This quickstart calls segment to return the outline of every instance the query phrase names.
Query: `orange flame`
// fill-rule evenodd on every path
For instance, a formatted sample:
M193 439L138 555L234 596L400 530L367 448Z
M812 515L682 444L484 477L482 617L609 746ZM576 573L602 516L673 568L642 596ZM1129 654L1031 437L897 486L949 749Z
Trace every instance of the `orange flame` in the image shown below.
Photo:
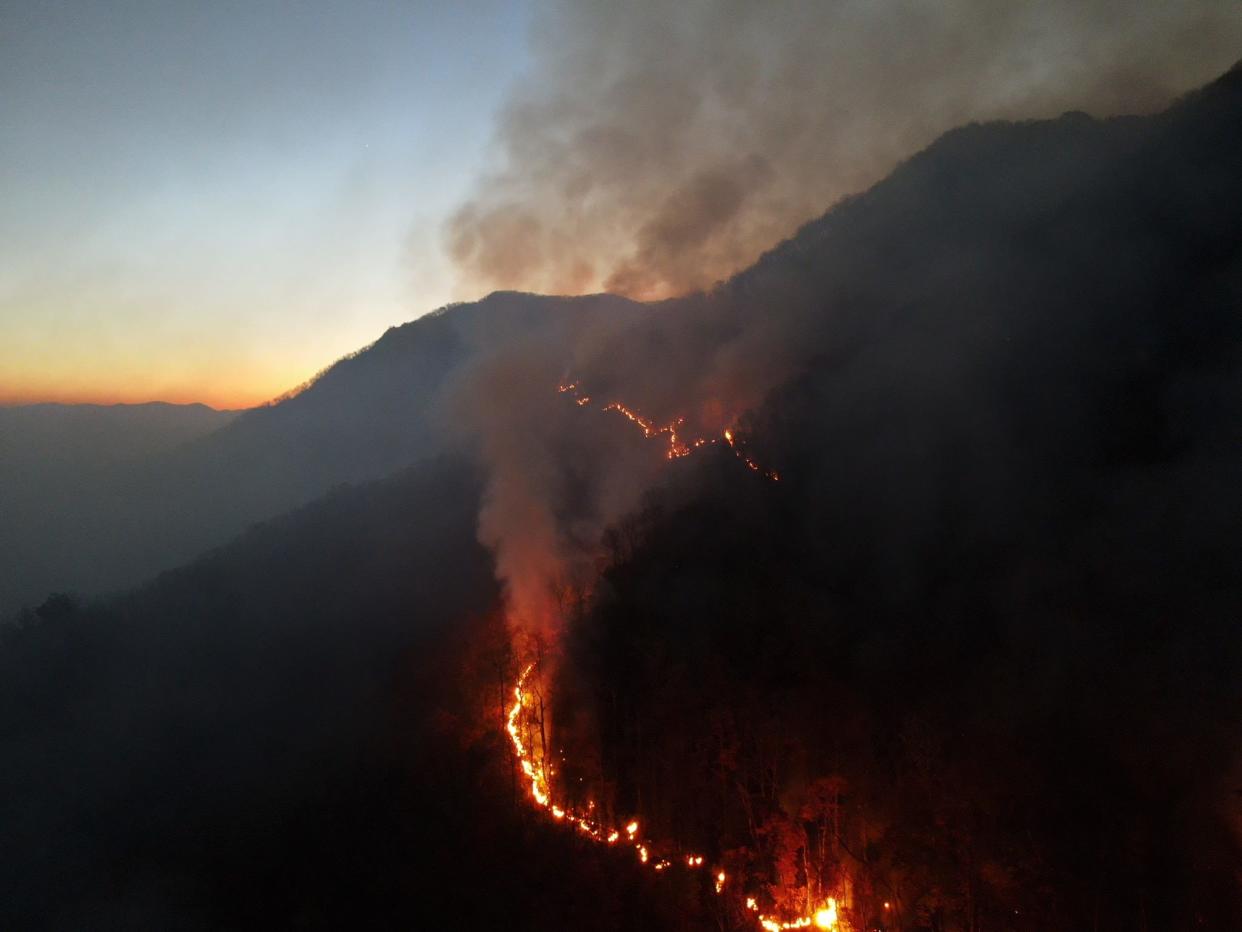
M506 728L515 758L529 783L529 797L535 805L549 814L554 822L572 822L580 832L598 843L609 845L615 844L621 838L621 830L607 826L589 816L595 807L589 802L587 814L554 804L551 797L550 772L521 738L520 720L530 705L527 683L535 664L527 664L522 670L513 691L514 699L506 718ZM759 913L754 919L765 932L784 932L788 930L814 927L819 929L834 930L839 928L836 901L830 897L823 907L810 914L784 922ZM631 820L623 827L624 835L636 852L640 863L662 873L672 866L674 862L662 857L652 861L650 844L639 836L639 821ZM704 863L703 856L692 853L684 856L683 862L687 869L699 869ZM718 869L714 876L714 889L717 894L722 894L726 884L726 872ZM758 913L758 905L754 897L747 897L745 907L752 912Z
M685 423L684 417L677 417L669 423L661 426L617 400L603 405L602 410L606 412L616 412L641 429L646 439L666 435L668 444L665 456L670 460L678 459L689 455L701 447L716 444L722 439L736 456L751 470L774 482L780 482L780 477L777 472L763 467L746 454L740 447L734 430L730 427L724 429L721 437L698 437L688 440L682 438L677 432ZM580 395L577 381L558 385L558 392L571 394L577 406L584 407L591 403L590 395Z
M594 817L595 804L589 802L586 813L553 803L551 777L555 771L521 737L521 720L531 706L527 684L535 664L528 664L522 670L513 691L514 701L507 714L506 727L515 758L528 783L529 799L555 822L572 823L579 832L600 844L615 845L623 838L634 849L641 864L650 866L655 872L664 872L676 862L664 857L652 859L653 844L639 835L639 821L631 820L621 829L606 825ZM719 438L698 437L687 441L677 434L685 419L679 416L668 424L660 426L622 403L615 401L602 406L602 411L618 413L641 429L645 438L667 437L666 457L671 460L687 456L698 449L722 440L748 468L774 482L780 478L776 472L760 466L741 449L734 428L726 427ZM824 906L806 915L783 921L761 914L755 897L746 897L745 908L755 914L757 925L767 932L804 928L839 929L836 900L829 898ZM580 394L577 381L558 385L558 392L571 395L577 407L587 407L592 397ZM690 852L676 861L687 869L696 870L704 865L704 856ZM717 869L712 879L716 894L723 894L728 879L724 870Z

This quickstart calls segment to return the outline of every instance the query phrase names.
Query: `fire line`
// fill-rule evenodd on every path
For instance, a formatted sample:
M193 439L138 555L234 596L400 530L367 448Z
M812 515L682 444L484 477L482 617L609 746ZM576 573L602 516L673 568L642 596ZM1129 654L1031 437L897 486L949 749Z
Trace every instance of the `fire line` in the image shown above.
M617 413L638 427L646 438L666 437L668 446L665 455L670 461L688 456L700 448L724 442L739 460L751 470L774 482L780 482L780 476L775 470L767 469L748 456L740 447L736 431L731 427L726 427L719 437L698 437L686 440L678 432L685 422L684 417L678 417L666 425L659 425L621 402L613 401L602 406L601 411ZM581 394L578 382L558 384L558 393L569 394L578 407L585 407L591 404L592 396Z
M594 816L594 805L590 802L585 812L569 807L563 807L554 802L550 778L551 772L541 757L536 756L532 745L522 738L521 720L530 705L527 683L535 667L532 662L523 668L513 689L513 702L506 716L506 729L516 761L528 783L528 796L535 806L553 821L574 826L576 831L600 845L615 846L623 843L633 849L640 863L651 867L657 873L664 872L674 865L689 870L699 870L706 864L703 856L693 853L682 855L678 860L654 856L655 845L641 835L639 820L631 820L622 828L608 826ZM823 906L808 914L791 920L781 920L760 913L755 898L747 897L745 908L752 913L758 926L767 932L783 932L787 930L809 928L840 930L836 900L830 897ZM730 878L722 868L715 868L713 877L715 894L722 895L730 884Z
M706 862L702 855L695 853L682 854L675 859L657 855L658 846L641 834L639 821L635 819L620 827L609 825L596 816L594 803L589 801L585 811L555 802L552 785L553 769L546 763L543 746L536 748L529 737L523 738L523 716L529 714L531 700L528 684L535 667L533 663L524 666L513 688L513 701L506 715L506 731L517 763L527 784L527 799L553 822L573 827L576 832L603 846L627 846L634 851L639 863L660 874L674 867L685 870L702 870ZM726 427L719 437L684 438L679 432L685 418L678 417L668 424L659 425L617 400L602 405L601 411L617 413L639 428L647 439L664 437L667 443L666 458L673 460L687 456L702 447L722 442L751 470L774 482L780 479L777 473L758 464L740 448L734 427ZM781 920L761 913L754 897L747 897L744 905L760 929L770 932L809 928L840 930L836 899L829 898L818 909L793 919ZM714 893L724 895L738 884L721 867L710 868ZM577 382L558 385L558 392L570 395L577 407L588 407L592 401L591 396L581 393Z

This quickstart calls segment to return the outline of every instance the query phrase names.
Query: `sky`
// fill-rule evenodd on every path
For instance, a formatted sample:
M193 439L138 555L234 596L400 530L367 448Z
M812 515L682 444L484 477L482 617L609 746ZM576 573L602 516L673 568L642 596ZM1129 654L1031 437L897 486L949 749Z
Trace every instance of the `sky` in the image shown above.
M115 0L111 2L0 3L0 404L39 401L201 401L220 408L258 404L301 383L333 360L374 340L387 328L466 295L441 246L440 226L481 169L498 105L527 58L528 11L522 2L398 2Z
M971 120L1043 118L1078 109L1097 116L1153 111L1221 74L1242 55L1242 4L1234 0L841 0L823 4L784 0L469 0L243 0L0 0L0 405L39 401L196 401L241 408L279 396L394 326L455 300L473 299L499 288L565 293L607 291L653 299L713 286L838 201L871 185L942 132Z

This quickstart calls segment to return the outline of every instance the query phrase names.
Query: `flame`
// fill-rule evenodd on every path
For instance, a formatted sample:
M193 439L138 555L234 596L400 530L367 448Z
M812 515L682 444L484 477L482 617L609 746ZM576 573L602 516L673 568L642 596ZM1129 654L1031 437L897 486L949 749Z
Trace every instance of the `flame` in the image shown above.
M687 441L677 432L685 423L684 417L677 417L667 424L659 425L621 402L613 400L602 407L603 412L616 412L640 428L646 439L662 436L667 438L668 448L665 454L667 459L673 460L688 456L699 448L718 443L721 439L748 468L774 482L780 482L780 476L776 471L765 468L750 457L740 448L737 436L732 427L726 427L720 437L696 437ZM577 381L557 385L558 393L570 393L578 407L585 407L591 403L591 396L580 394Z
M506 727L523 773L530 782L531 795L537 804L546 809L550 804L547 776L542 766L536 768L530 752L520 736L518 725L518 719L525 705L525 683L534 665L529 663L522 672L514 689L515 701L508 714Z
M763 916L758 917L759 925L768 932L781 932L785 930L814 927L819 929L830 930L838 928L838 918L836 902L834 898L829 898L825 906L811 915L801 917L791 921L779 921ZM752 898L747 900L747 907L753 910L757 909L755 902Z
M527 779L530 799L555 821L571 823L581 832L601 844L615 844L620 838L620 831L605 825L591 816L596 806L590 801L585 812L562 806L552 801L549 777L555 772L536 756L535 751L522 739L520 723L523 714L531 706L527 685L534 668L532 662L523 668L513 689L513 703L509 708L506 718L506 730L516 759L522 772ZM633 845L643 863L647 863L649 857L648 848L638 836L638 822L632 821L625 826L626 837Z
M724 440L742 462L753 471L759 473L774 482L780 482L780 477L777 471L764 468L748 456L738 447L734 433L731 429L726 428L723 433Z
M516 761L528 783L529 799L555 822L573 824L580 833L600 844L615 845L622 839L634 849L640 863L662 873L676 863L695 871L704 865L705 857L695 853L681 855L675 862L667 857L653 858L654 844L640 835L639 821L633 818L621 829L604 824L594 817L595 805L590 801L585 812L553 802L551 779L555 771L521 737L521 720L531 706L528 683L535 666L532 662L522 669L513 690L513 702L507 713L506 728ZM723 441L748 468L775 483L781 478L775 471L764 468L745 453L732 426L724 428L720 437L684 439L678 432L685 419L680 417L660 426L617 400L604 405L601 410L619 414L641 429L645 438L665 437L667 441L666 457L671 460L687 456L702 447ZM837 902L830 897L822 908L790 920L781 920L760 913L756 899L752 896L745 899L745 908L755 914L755 922L766 932L805 928L838 929ZM591 405L591 397L580 393L577 381L559 384L557 392L570 395L579 408ZM712 877L715 893L723 894L728 878L724 870L716 869Z
M830 898L826 907L816 912L814 919L816 927L823 929L830 929L836 926L837 922L837 912L835 900Z
M694 441L689 446L678 438L677 430L684 422L684 418L678 417L665 426L658 426L620 402L612 402L605 405L602 410L606 412L617 412L638 426L647 439L667 434L669 447L666 453L667 459L675 459L688 455L695 448L702 445L705 441ZM582 401L579 397L578 402L581 407Z
M513 689L514 700L506 715L506 728L515 758L528 781L529 797L536 806L548 813L553 822L573 823L579 832L600 844L613 845L620 840L622 832L637 854L640 863L651 867L655 872L662 873L675 864L668 858L662 857L652 860L652 845L639 834L640 825L637 819L630 820L622 830L605 825L591 816L595 809L594 802L589 802L585 813L552 802L550 778L552 772L521 737L520 719L531 705L527 685L534 668L533 662L523 668ZM745 907L756 915L755 920L765 932L783 932L787 930L813 927L828 930L838 929L837 903L830 897L824 906L809 914L784 921L758 913L758 904L754 897L746 897ZM689 853L678 862L692 870L702 867L705 862L703 855ZM727 878L724 870L718 869L714 876L715 893L722 894Z

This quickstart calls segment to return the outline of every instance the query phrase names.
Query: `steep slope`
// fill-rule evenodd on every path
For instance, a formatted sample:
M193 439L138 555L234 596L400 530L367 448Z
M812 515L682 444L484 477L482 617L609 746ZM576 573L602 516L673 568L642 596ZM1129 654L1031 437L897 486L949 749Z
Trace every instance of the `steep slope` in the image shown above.
M25 929L453 928L648 928L669 927L624 873L598 874L570 839L538 836L508 793L498 728L491 727L498 593L489 556L475 540L479 480L469 463L443 458L361 487L339 490L288 515L254 527L239 539L124 596L87 606L52 599L16 627L0 628L0 755L5 761L0 798L0 926Z
M781 484L756 482L727 456L686 460L674 485L612 537L602 596L574 635L574 676L551 719L583 723L580 734L557 734L572 761L604 748L603 765L569 772L615 793L619 812L641 810L647 832L750 863L765 907L815 886L850 891L849 919L860 928L1238 928L1242 921L1239 711L1242 707L1242 547L1242 210L1242 71L1235 71L1158 118L1097 121L1076 114L1045 122L968 127L949 134L871 191L833 210L710 298L731 310L748 309L805 352L797 376L772 393L749 425L757 454L780 469Z
M244 412L209 435L121 462L102 455L90 471L73 473L71 482L34 481L59 473L55 449L40 457L37 477L17 473L4 494L15 504L0 527L0 615L40 600L52 589L97 593L126 587L226 540L251 524L313 499L335 485L377 478L444 450L460 439L445 431L440 404L462 366L503 346L520 345L523 340L555 340L568 328L636 307L623 299L601 296L568 299L499 293L473 304L454 306L390 330L374 344L334 364L302 391L271 405Z
M120 599L89 608L47 607L0 642L0 739L6 764L0 818L6 829L0 921L9 928L114 928L142 926L235 925L253 908L239 894L252 885L273 909L282 875L328 870L330 864L299 850L335 816L320 809L343 805L363 786L386 795L391 769L419 759L422 749L390 744L403 716L412 731L421 712L402 707L401 690L421 691L419 652L453 625L489 608L495 596L488 559L473 538L477 480L458 464L434 463L371 486L335 493L313 505L254 529L231 544ZM344 866L336 879L303 877L300 898L315 884L343 883L355 870ZM316 905L303 899L286 907L313 923ZM378 857L359 848L349 858Z

